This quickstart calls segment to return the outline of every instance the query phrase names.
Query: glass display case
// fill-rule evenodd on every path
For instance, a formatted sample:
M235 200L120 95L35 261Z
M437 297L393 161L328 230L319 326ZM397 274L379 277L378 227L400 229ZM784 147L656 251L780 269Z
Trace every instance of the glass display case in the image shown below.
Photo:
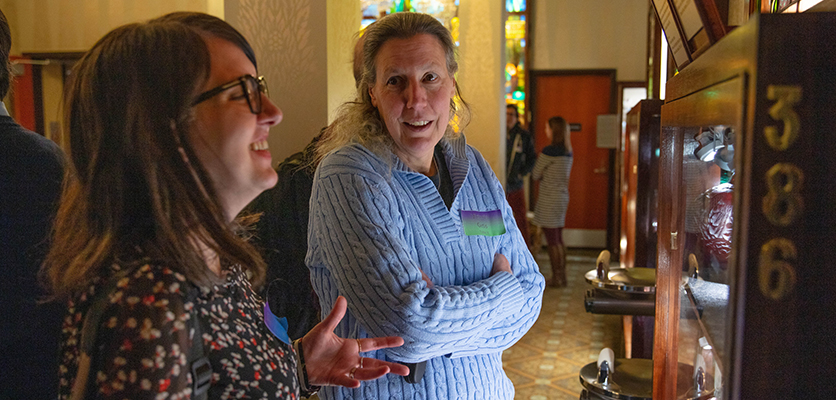
M655 268L656 249L658 170L660 123L660 108L663 101L656 99L641 100L627 115L626 120L627 128L623 140L621 159L621 212L620 265L625 268L640 267Z
M829 265L836 259L836 112L836 15L830 12L786 15L754 15L748 23L734 30L668 82L661 118L656 307L653 360L653 398L664 399L712 395L719 399L770 399L835 398L828 378L834 376L836 305L832 288L836 278L836 269Z

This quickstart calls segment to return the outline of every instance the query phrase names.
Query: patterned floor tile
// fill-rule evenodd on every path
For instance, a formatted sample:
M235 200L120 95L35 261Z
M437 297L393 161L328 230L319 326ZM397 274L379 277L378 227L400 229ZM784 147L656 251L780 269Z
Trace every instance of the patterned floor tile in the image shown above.
M560 388L550 385L527 385L516 389L515 399L520 400L577 400L580 393L580 390L574 393L562 388Z
M578 366L558 358L536 358L523 361L509 363L505 366L506 370L514 370L520 372L525 375L541 379L552 380L567 375L577 374L579 370Z
M581 367L596 360L602 347L611 347L618 355L622 350L621 316L588 314L584 307L584 295L589 286L584 278L584 274L594 267L598 251L581 251L570 249L568 256L567 275L568 285L564 288L547 287L544 293L541 314L532 329L516 344L503 354L503 362L507 374L516 387L516 400L577 400L582 388L578 376ZM551 275L547 254L543 250L535 256L541 271L548 279Z

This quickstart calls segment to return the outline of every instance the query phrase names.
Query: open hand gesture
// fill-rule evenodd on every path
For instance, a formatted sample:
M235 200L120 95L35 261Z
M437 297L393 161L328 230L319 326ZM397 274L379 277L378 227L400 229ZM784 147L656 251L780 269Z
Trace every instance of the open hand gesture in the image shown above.
M363 357L361 353L380 349L401 346L404 342L402 338L393 336L375 338L355 339L340 338L333 331L346 313L347 300L339 295L329 315L301 339L300 345L305 356L307 371L310 384L320 386L328 385L355 388L360 386L360 381L377 379L390 372L397 375L406 376L409 372L408 367L398 363Z

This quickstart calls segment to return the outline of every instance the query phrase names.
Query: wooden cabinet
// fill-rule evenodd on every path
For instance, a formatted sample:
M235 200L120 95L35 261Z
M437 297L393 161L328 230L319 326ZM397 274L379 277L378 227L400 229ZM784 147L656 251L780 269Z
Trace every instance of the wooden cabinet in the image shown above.
M620 263L623 268L642 267L655 268L656 247L658 168L661 100L651 99L640 101L626 116L627 129L623 142L621 181L621 242Z
M661 116L656 312L654 335L654 399L676 399L683 386L697 387L692 371L702 371L704 393L714 389L718 399L770 399L835 398L831 380L836 374L836 268L832 264L836 259L836 13L806 13L754 15L747 24L735 29L669 81Z

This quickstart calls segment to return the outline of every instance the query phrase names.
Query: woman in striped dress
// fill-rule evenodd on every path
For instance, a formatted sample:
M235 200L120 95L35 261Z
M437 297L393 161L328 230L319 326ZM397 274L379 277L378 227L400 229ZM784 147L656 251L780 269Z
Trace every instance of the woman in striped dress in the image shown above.
M547 247L552 269L553 275L550 285L554 287L566 287L566 253L562 238L562 229L565 223L565 217L569 201L569 192L568 187L573 158L568 124L564 118L555 116L549 119L546 125L546 134L551 140L551 144L544 148L538 159L532 172L533 180L540 180L538 199L536 203L533 222L542 228L547 240Z

